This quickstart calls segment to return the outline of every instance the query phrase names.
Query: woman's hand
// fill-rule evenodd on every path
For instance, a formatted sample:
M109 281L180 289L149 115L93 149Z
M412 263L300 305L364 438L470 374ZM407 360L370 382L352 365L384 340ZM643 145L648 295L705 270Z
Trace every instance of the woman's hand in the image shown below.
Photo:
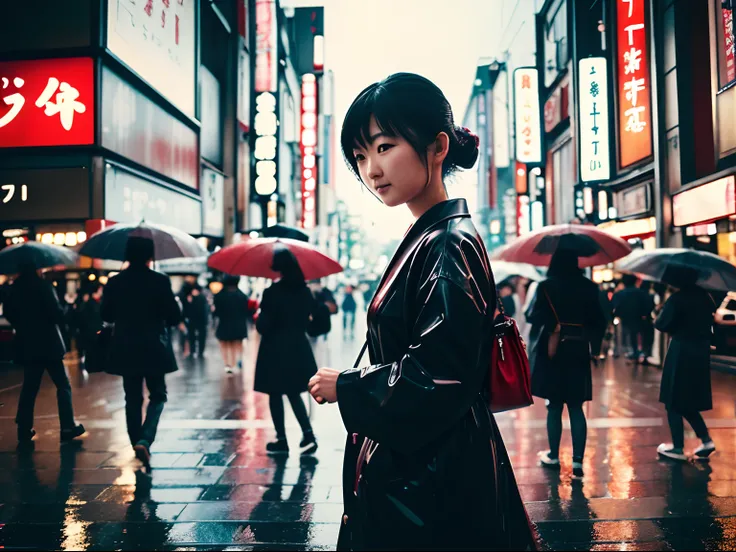
M319 404L329 403L333 403L337 401L337 394L336 387L337 381L340 371L335 369L322 367L310 380L308 384L308 388L310 393Z

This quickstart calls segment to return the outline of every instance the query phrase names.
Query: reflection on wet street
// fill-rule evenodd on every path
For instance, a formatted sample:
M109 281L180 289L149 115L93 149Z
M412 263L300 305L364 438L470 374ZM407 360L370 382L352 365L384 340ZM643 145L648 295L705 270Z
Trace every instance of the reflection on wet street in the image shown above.
M215 342L211 342L205 359L180 361L181 370L168 378L169 397L153 452L151 473L142 471L126 438L122 381L104 374L81 375L74 361L69 361L77 417L91 433L82 443L60 445L54 387L45 379L36 409L37 440L32 448L16 450L14 418L22 373L4 367L0 382L0 544L6 548L85 549L334 549L341 515L341 455L345 435L336 406L310 407L319 446L316 456L300 458L296 450L301 431L287 408L287 433L293 449L290 456L276 459L265 456L265 443L273 438L267 397L251 392L256 342L247 342L243 370L226 375ZM635 367L611 358L605 366L594 369L594 402L587 405L589 427L584 483L571 480L571 443L568 431L563 435L561 471L548 471L538 466L536 452L546 449L545 406L540 400L531 408L498 416L525 503L546 549L585 550L647 550L736 549L736 421L734 416L735 376L713 372L714 410L705 417L719 451L709 463L676 463L657 460L656 445L670 439L663 408L657 401L660 372L656 367ZM319 364L349 368L362 343L344 340L338 324L327 341L316 344ZM693 433L686 433L686 450L698 445Z

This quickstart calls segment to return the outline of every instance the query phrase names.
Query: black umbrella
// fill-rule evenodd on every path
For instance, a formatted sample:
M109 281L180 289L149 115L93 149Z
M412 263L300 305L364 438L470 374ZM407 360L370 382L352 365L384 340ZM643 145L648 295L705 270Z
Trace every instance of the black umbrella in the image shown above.
M66 266L71 266L75 264L78 257L75 252L67 248L35 241L30 241L25 243L13 245L0 251L0 274L18 274L22 265L32 265L37 269L52 267L61 265Z
M269 226L259 229L253 229L246 231L246 233L257 232L263 237L268 238L285 238L308 242L310 237L303 231L297 228L281 224L274 224L276 225Z
M138 224L131 224L119 223L95 233L85 242L79 250L79 254L93 258L124 261L127 242L129 237L141 237L151 239L154 244L154 260L159 260L186 257L199 257L206 256L207 252L196 239L184 232L172 227L142 222Z
M677 285L678 275L689 272L697 274L696 285L708 289L720 291L736 291L736 266L716 255L707 252L687 249L667 248L661 248L649 251L638 251L618 262L616 267L618 271L639 274L663 282Z

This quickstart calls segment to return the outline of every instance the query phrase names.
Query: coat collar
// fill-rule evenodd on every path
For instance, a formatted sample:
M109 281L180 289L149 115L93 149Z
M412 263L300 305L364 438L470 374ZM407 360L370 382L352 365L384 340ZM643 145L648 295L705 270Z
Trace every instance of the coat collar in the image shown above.
M386 269L370 307L373 311L378 308L403 266L421 242L424 235L435 226L452 218L470 217L466 200L463 198L447 200L434 205L421 216L408 231Z

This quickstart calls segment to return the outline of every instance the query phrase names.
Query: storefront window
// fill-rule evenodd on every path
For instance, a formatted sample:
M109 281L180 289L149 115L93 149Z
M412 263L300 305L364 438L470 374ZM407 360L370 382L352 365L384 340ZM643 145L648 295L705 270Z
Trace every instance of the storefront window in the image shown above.
M736 53L734 41L734 0L716 0L716 22L719 80L721 89L736 81Z

